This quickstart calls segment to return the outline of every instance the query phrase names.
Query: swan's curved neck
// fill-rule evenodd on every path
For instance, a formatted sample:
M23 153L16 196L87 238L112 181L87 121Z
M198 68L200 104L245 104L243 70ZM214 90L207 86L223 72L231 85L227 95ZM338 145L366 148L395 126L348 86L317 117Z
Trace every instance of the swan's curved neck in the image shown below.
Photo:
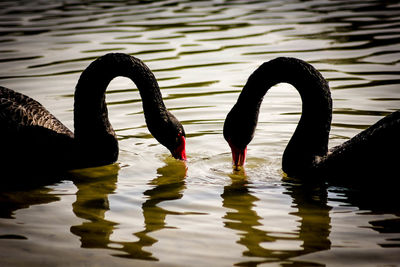
M108 119L108 113L105 98L105 92L109 84L115 77L122 76L129 78L134 82L139 90L142 99L143 107L147 123L167 112L155 77L145 64L136 58L125 54L108 54L99 58L93 62L85 69L81 75L75 90L74 118L75 138L79 149L87 159L106 159L105 162L97 162L94 164L105 164L113 162L117 159L118 153L118 145L115 133Z
M253 106L257 111L257 115L261 103L266 92L274 85L280 83L288 83L294 86L300 94L302 101L302 114L300 120L296 129L284 152L282 167L284 171L290 175L299 173L306 170L314 164L316 157L327 155L328 142L332 113L332 102L328 83L316 69L304 61L293 58L277 58L261 65L249 78L238 100L238 103L244 103L248 106Z

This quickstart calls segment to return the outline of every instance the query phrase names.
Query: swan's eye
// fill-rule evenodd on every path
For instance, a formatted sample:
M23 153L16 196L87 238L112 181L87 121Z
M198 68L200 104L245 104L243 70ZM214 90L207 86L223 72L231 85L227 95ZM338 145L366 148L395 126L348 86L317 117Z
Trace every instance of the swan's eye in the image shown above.
M180 144L182 134L183 133L179 132L176 138L176 143L179 144Z

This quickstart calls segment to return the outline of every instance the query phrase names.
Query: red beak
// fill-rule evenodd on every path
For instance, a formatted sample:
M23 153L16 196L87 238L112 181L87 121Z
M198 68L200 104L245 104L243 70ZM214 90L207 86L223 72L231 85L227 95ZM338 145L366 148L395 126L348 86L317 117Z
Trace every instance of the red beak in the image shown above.
M186 141L184 136L183 135L179 135L180 141L181 139L180 144L172 153L172 154L175 159L182 160L186 161L187 159L185 147L186 147Z
M243 166L244 166L247 151L247 147L243 148L245 149L240 149L235 146L231 144L229 144L231 148L232 154L232 158L234 167L237 168Z

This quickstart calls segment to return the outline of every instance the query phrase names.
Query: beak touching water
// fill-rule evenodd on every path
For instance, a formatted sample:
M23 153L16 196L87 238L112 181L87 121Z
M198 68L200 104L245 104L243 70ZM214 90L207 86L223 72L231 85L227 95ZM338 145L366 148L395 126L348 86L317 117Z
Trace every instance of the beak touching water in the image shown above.
M185 136L179 134L180 144L173 152L172 150L172 155L175 159L182 160L186 161L187 159L185 147L186 147L186 143Z
M244 165L247 151L247 147L243 148L245 149L240 149L235 146L231 144L229 144L231 148L232 154L233 165L235 169L236 169L243 166Z

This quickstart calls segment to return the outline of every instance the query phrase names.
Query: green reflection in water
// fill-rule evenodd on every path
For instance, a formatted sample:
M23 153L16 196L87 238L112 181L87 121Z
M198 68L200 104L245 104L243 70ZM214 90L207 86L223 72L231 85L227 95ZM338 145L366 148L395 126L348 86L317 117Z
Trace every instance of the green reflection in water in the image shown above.
M105 248L121 252L113 256L154 261L159 260L149 252L144 250L144 247L150 247L159 241L149 235L149 233L168 228L165 221L167 215L173 214L175 215L188 214L166 210L157 205L164 201L180 199L183 195L183 191L186 187L185 180L187 168L184 162L174 160L168 158L165 165L157 170L158 177L149 182L152 188L142 193L148 198L142 205L142 209L144 220L144 229L133 234L140 240L133 242L123 242L110 240L111 235L118 224L105 219L105 215L109 209L108 195L113 194L116 188L118 172L118 168L114 169L114 173L94 179L83 179L74 183L78 189L76 195L77 199L73 205L73 211L77 217L88 220L79 225L72 226L70 230L74 234L80 237L82 248Z
M187 83L183 83L175 85L169 86L163 86L162 89L169 89L180 88L197 87L206 87L219 82L219 80L210 80L212 81L199 82Z
M259 199L251 194L248 181L244 178L238 178L233 175L231 177L232 183L224 188L223 194L221 196L223 199L223 207L231 209L232 211L227 212L223 218L224 220L225 227L238 231L240 239L236 242L246 247L246 249L243 253L244 256L255 257L270 257L268 250L267 250L260 246L262 242L270 242L274 240L274 238L268 236L268 233L255 227L262 225L259 221L261 218L254 209L255 203Z
M292 197L293 203L292 207L297 208L296 212L291 213L291 215L298 216L300 225L298 231L287 233L282 233L270 232L259 229L263 224L259 221L263 218L255 211L256 203L259 199L253 194L251 184L244 175L242 170L242 174L237 172L230 175L232 181L230 185L224 187L224 192L220 195L223 199L223 207L230 209L223 218L226 227L236 231L240 239L236 242L246 248L242 254L246 257L255 257L252 259L236 263L237 266L252 266L268 262L276 262L285 260L289 261L294 257L319 251L329 250L331 246L329 235L331 227L329 213L331 207L327 205L327 192L325 187L313 186L307 185L285 184L287 191L286 193ZM268 247L274 247L273 243L281 241L301 241L302 245L295 249L285 249L283 248L269 249L262 246L269 243ZM303 264L292 260L295 264ZM310 263L303 263L306 265Z
M85 169L87 173L80 171L81 179L79 179L74 182L78 189L76 193L76 200L72 205L73 211L76 216L83 219L88 220L79 225L70 227L70 231L74 234L81 237L81 247L86 248L105 248L108 246L113 229L118 224L104 219L106 211L109 210L109 206L108 195L115 192L117 180L117 176L119 167L111 168L109 173L96 177L96 173L93 172L99 168L93 168ZM109 165L113 167L117 165ZM89 177L88 180L84 178Z

